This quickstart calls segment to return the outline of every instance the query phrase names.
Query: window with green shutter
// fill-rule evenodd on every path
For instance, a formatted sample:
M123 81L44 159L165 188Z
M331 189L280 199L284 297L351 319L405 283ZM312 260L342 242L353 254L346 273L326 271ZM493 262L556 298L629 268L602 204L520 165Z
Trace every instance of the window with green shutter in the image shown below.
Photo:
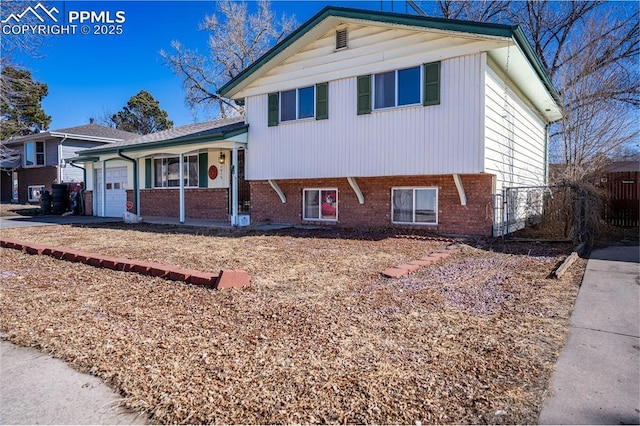
M278 126L279 122L279 93L277 92L268 94L268 127L274 126Z
M316 84L316 120L328 119L328 82Z
M357 115L370 114L371 112L371 76L369 75L357 76Z
M423 106L437 105L440 104L440 62L436 62L432 63L424 64L424 95Z

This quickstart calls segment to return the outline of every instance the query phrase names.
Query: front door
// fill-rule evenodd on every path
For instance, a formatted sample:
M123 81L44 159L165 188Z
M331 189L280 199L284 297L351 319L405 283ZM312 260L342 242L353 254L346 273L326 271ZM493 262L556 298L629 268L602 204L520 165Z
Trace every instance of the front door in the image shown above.
M237 167L238 175L238 214L250 214L250 187L249 182L245 180L245 149L238 149L238 163ZM229 197L229 212L233 212L232 203L233 179L231 179ZM231 167L234 167L233 163Z

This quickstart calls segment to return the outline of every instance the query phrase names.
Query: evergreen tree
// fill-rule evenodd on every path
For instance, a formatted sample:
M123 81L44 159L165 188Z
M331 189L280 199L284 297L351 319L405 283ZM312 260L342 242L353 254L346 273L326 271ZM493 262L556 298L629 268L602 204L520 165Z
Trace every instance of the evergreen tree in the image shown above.
M139 93L130 98L123 110L111 116L111 120L117 129L135 133L143 135L172 128L174 123L168 119L168 113L159 107L159 102L148 92L142 89Z
M48 95L48 86L44 83L33 81L30 71L21 69L11 66L4 66L1 71L0 122L0 139L6 139L13 136L25 135L48 129L52 117L46 114L41 105L42 99Z

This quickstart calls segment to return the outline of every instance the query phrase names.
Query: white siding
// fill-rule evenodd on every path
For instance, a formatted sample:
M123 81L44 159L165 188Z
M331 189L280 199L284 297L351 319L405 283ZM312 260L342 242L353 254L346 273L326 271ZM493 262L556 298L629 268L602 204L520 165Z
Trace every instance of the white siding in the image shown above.
M546 184L545 169L546 158L545 137L545 125L531 109L509 88L505 97L505 84L488 65L486 69L485 128L485 172L497 175L497 189L498 193L505 186L534 186Z
M335 27L293 55L287 58L238 93L234 97L239 98L302 87L322 81L330 81L358 75L381 72L431 62L474 54L506 45L507 41L499 39L481 39L477 37L456 35L430 30L401 29L380 25L361 25L352 23L348 25L348 48L335 52Z
M442 61L441 74L441 104L427 107L417 106L375 111L367 115L357 115L356 76L329 81L329 120L312 120L282 123L275 127L267 127L267 94L251 96L246 99L247 121L249 125L249 143L247 153L247 178L251 180L356 176L356 177L463 173L479 173L483 171L482 132L483 124L484 54L475 54ZM327 81L326 75L317 75L314 83ZM423 61L415 57L413 62L401 66L419 65ZM368 73L375 71L370 67Z

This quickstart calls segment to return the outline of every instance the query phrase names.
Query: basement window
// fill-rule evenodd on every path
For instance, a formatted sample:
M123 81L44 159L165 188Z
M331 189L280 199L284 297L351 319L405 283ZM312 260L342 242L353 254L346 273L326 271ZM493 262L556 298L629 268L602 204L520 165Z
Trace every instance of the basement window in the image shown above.
M437 188L392 188L392 222L395 224L412 224L437 225L438 197L438 192Z
M345 28L343 29L336 30L336 50L340 50L348 48L347 43L347 29Z
M337 188L332 188L328 189L303 189L303 220L337 221L338 215L338 192Z

